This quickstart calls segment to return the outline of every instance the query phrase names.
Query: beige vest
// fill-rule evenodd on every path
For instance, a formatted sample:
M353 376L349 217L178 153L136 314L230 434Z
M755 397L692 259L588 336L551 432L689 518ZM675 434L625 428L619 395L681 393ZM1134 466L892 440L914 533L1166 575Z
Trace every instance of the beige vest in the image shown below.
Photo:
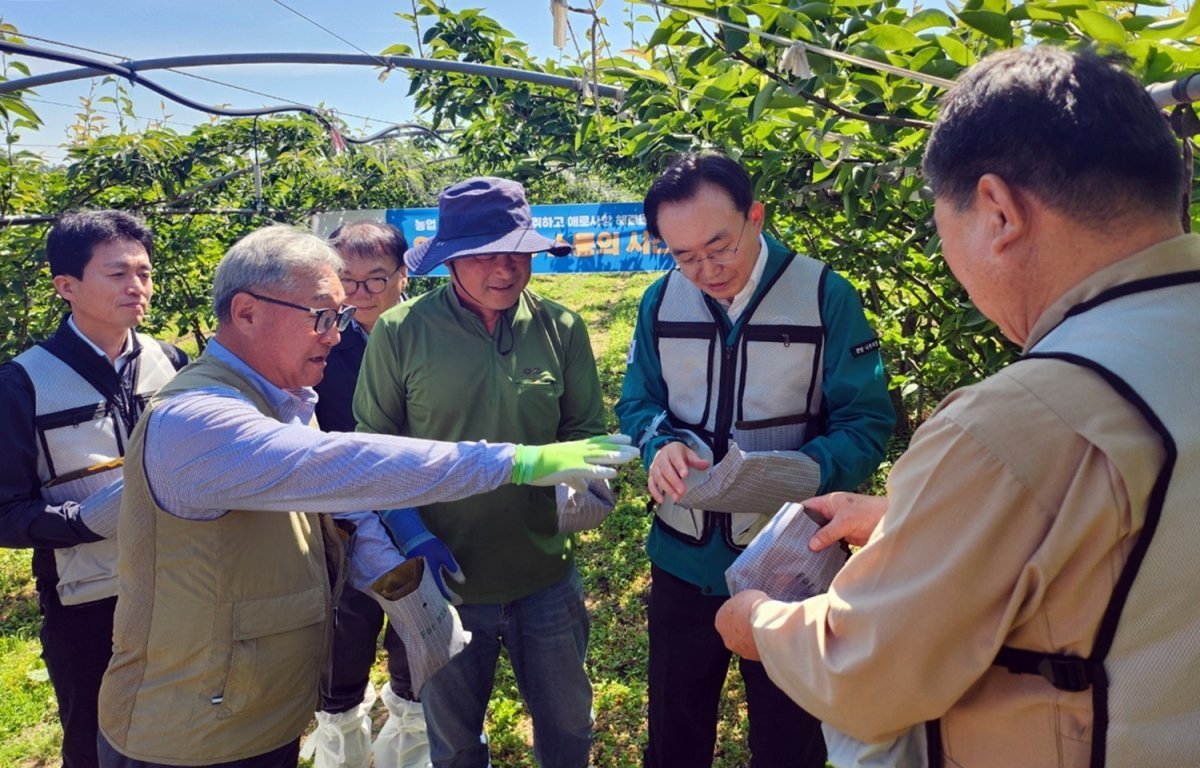
M1169 275L1102 296L1077 310L1037 345L1031 356L1061 357L1096 370L1139 410L1162 438L1168 455L1147 505L1146 522L1124 568L1101 625L1090 660L1102 664L1103 672L1090 682L1095 718L1091 764L1096 767L1187 766L1200 762L1200 617L1194 592L1200 578L1200 413L1196 398L1200 367L1194 341L1200 336L1198 274Z
M132 435L127 454L125 488L120 517L119 589L114 632L114 652L100 691L100 729L121 754L139 760L191 766L232 761L266 753L299 737L319 703L319 683L327 650L332 602L321 524L317 514L233 510L216 520L181 520L158 507L149 489L143 466L145 430L150 414L168 397L201 387L222 386L237 390L273 419L269 406L245 378L212 358L204 355L157 393Z

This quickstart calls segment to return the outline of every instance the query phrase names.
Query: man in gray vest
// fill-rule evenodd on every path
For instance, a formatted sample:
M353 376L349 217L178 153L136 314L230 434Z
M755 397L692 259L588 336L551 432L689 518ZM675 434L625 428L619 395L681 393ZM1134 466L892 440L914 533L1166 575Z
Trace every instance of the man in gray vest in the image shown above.
M711 765L716 735L718 704L731 657L712 625L717 610L728 597L725 571L783 503L820 492L855 489L876 470L895 423L876 338L852 285L821 262L793 251L765 234L765 207L753 198L752 180L739 164L720 154L679 157L651 186L643 203L648 231L668 245L677 267L647 289L642 299L617 412L623 432L638 442L648 473L648 489L657 506L646 548L652 564L649 609L649 734L645 757L646 768L694 768ZM817 722L793 703L768 679L760 664L743 661L753 766L824 767L826 753ZM726 465L711 474L731 478L718 496L686 504L685 490L717 461ZM767 455L776 463L764 472ZM742 462L737 471L726 462Z
M867 743L925 731L932 766L1171 766L1195 764L1200 748L1200 613L1192 586L1200 582L1200 414L1195 395L1200 372L1200 238L1183 232L1180 216L1188 186L1178 144L1141 84L1112 61L1041 45L997 53L966 72L944 100L927 148L923 167L935 194L935 217L946 263L980 310L1025 351L1023 359L984 381L951 394L921 427L890 475L886 499L837 494L804 503L834 520L811 545L817 549L843 533L862 546L836 578L828 594L788 604L749 590L733 597L717 619L728 646L746 658L762 658L769 674L793 699L835 728Z
M0 453L0 546L34 548L33 567L43 619L41 631L42 653L57 698L63 733L63 767L78 768L98 765L96 746L97 697L102 675L111 655L112 616L116 600L116 519L121 489L121 462L130 433L148 398L188 361L183 351L132 330L145 318L154 289L151 265L153 234L138 217L110 210L63 214L48 233L46 252L55 289L71 308L53 335L0 367L0 421L6 433Z
M215 270L213 293L218 330L201 357L155 395L131 437L120 516L119 598L114 622L113 655L100 690L100 763L106 768L237 763L238 768L296 766L301 732L317 707L336 603L344 583L372 594L404 637L415 689L436 670L430 639L459 621L419 559L404 563L375 512L363 511L462 498L507 484L547 485L616 475L606 464L624 463L636 453L609 436L545 446L429 441L378 435L322 432L314 428L315 391L331 352L353 315L339 277L344 262L327 241L309 232L278 224L251 233L232 246ZM440 649L439 664L462 647L461 638ZM417 627L406 618L425 618Z

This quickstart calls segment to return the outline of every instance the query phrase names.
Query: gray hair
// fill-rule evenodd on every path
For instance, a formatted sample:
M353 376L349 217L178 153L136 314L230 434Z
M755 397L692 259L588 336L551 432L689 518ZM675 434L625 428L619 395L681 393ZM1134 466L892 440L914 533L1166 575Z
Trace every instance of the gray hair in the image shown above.
M241 238L230 248L217 266L213 284L213 308L220 324L231 320L231 306L234 295L241 292L265 289L279 289L286 293L295 291L300 280L320 272L324 266L339 274L344 266L342 259L327 240L309 231L284 224L274 224L259 229Z

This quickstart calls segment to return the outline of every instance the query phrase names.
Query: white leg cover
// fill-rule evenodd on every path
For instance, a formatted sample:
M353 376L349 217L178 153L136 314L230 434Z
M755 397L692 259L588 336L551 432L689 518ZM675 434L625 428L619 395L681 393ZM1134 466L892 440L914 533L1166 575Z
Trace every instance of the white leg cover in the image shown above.
M307 738L301 752L301 757L314 760L315 768L369 768L371 755L371 722L368 714L376 699L374 685L368 684L363 702L348 711L340 713L330 713L318 711L316 715L317 727Z
M418 702L406 700L393 692L389 683L382 687L382 698L389 715L373 745L374 762L375 768L431 768L430 751L422 705Z

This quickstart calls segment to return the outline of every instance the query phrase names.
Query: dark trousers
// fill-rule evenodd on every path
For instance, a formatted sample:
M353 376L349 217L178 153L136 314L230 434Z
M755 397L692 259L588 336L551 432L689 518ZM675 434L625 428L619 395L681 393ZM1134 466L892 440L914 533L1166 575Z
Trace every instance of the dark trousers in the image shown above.
M57 699L63 734L62 750L63 768L95 768L99 765L96 748L97 738L98 696L101 680L111 657L115 597L73 606L63 606L52 586L39 593L43 619L40 635L43 658Z
M339 713L348 711L362 702L369 679L370 670L375 661L379 634L385 619L382 608L369 596L359 590L347 585L338 604L332 649L330 674L322 684L322 711ZM411 701L416 699L412 687L405 647L397 633L389 626L384 638L391 687L394 693Z
M300 740L298 736L294 741L274 750L254 757L228 762L210 764L196 768L296 768L299 759ZM129 758L116 751L103 736L100 736L95 748L99 751L102 768L173 768L165 764L141 761Z
M652 565L649 610L649 737L643 760L646 768L700 768L712 765L717 728L720 696L731 658L714 626L715 614L728 597L701 594L701 589ZM793 702L769 680L762 663L740 660L739 668L744 680L749 714L749 742L752 768L825 768L826 750L819 722Z

